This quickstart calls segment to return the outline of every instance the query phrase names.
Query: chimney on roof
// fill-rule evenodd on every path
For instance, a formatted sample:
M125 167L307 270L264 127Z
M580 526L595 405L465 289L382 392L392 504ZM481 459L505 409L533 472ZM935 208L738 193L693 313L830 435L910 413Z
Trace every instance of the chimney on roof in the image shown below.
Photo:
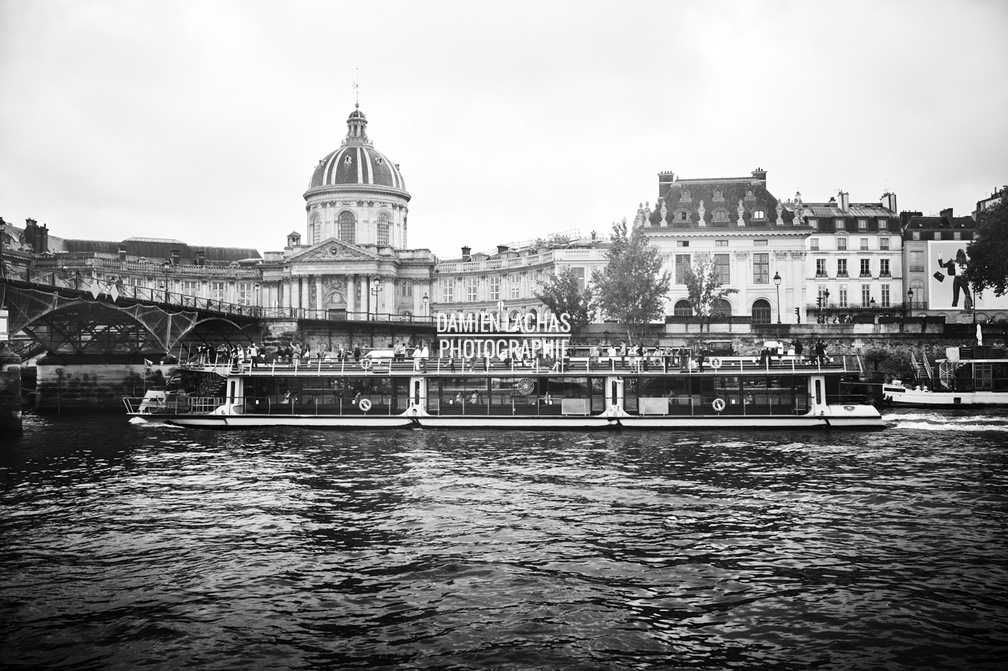
M754 181L766 186L766 179L767 171L762 169L758 167L756 170L752 171L752 176Z
M461 246L462 261L466 262L470 261L471 257L471 248L468 246Z
M947 208L940 211L939 216L943 218L946 218L950 220L953 218L953 208Z
M180 262L180 254L179 250L174 249L170 251L170 261L172 266L177 266Z
M897 210L896 194L887 191L882 195L881 206L886 209L895 214Z
M121 242L118 248L118 257L121 262L125 262L127 259L127 251L124 245Z
M195 262L198 267L205 267L205 250L201 250L197 250Z
M844 212L849 212L849 193L842 191L838 193L840 200L840 209Z
M497 245L497 251L498 255L502 255L503 254L509 250L509 246L507 245Z

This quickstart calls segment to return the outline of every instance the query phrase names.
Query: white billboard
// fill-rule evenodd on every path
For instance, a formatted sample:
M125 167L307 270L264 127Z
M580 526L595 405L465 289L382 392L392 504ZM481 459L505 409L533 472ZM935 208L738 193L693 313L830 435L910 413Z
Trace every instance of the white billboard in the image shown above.
M1008 309L1008 295L997 297L990 289L975 297L964 275L965 265L968 259L966 251L970 241L941 240L928 242L928 267L930 272L928 292L929 299L928 308L934 310L1001 310Z

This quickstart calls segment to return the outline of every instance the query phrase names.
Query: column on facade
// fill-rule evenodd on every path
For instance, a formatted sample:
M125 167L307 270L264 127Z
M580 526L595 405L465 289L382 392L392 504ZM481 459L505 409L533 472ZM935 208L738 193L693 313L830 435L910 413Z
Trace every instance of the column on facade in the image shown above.
M384 312L388 314L393 314L395 311L395 277L389 277L385 283L384 298Z
M321 275L315 275L316 293L315 309L321 313L324 309L323 290L323 279Z
M356 310L356 276L351 274L346 276L346 308L349 319L354 319L353 314Z

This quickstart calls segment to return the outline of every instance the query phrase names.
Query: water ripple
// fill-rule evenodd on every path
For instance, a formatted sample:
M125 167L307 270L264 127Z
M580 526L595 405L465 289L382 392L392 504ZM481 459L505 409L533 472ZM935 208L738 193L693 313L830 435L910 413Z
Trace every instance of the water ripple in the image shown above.
M25 436L0 449L0 646L13 669L199 668L632 669L689 668L871 669L876 668L998 668L1008 650L1008 474L1000 433L1008 426L1005 415L905 412L887 414L890 430L873 433L702 433L536 434L529 432L210 432L128 426L118 418L26 419Z

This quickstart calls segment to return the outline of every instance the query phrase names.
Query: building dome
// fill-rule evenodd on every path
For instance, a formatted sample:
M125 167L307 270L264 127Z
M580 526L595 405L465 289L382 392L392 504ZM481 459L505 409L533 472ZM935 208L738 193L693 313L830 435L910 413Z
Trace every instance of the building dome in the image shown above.
M309 188L310 190L322 187L359 186L385 188L405 192L405 183L397 165L380 152L374 148L366 133L367 119L358 107L347 118L348 132L343 144L320 161L313 173Z

